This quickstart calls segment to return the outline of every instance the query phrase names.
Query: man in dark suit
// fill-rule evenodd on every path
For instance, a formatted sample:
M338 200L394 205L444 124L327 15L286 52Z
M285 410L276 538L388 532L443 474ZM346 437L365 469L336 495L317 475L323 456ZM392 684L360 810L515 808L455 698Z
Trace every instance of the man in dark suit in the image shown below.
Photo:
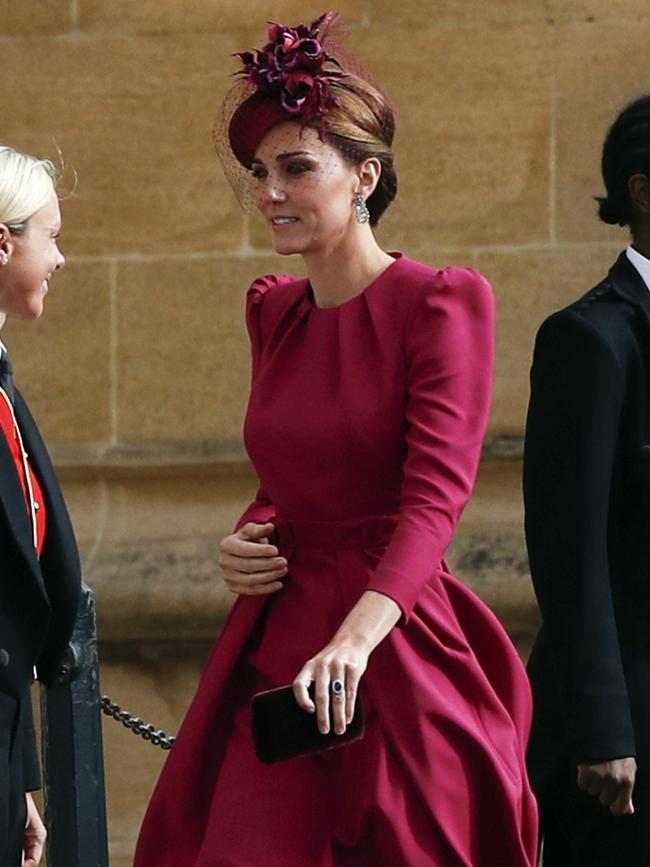
M36 867L41 857L45 832L30 793L40 785L30 694L34 671L43 682L56 678L76 617L80 588L80 569L78 553L68 514L42 439L22 397L14 387L7 351L0 341L0 867ZM0 326L7 316L31 320L40 316L52 273L65 264L56 241L60 225L60 213L53 183L54 171L51 165L0 146Z
M536 703L529 755L530 776L539 799L543 827L545 867L648 867L650 863L650 97L644 97L626 108L611 127L604 146L602 164L607 197L599 200L601 220L631 227L633 241L602 282L575 303L549 317L538 332L533 362L524 461L525 524L531 571L543 620L528 666Z

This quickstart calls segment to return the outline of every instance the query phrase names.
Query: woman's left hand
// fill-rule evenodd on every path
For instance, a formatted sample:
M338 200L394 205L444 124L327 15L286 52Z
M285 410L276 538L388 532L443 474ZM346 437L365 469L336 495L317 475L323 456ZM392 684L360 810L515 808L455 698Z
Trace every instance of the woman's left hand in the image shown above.
M26 793L27 816L24 834L24 854L23 867L36 867L40 863L47 834L46 830L31 793Z
M324 735L330 732L330 703L335 734L343 734L352 720L360 681L367 667L369 656L374 649L386 636L401 617L401 609L392 599L376 591L366 591L347 616L329 644L313 657L307 661L293 682L293 690L297 703L307 712L316 712L319 731ZM315 702L309 695L309 686L315 684L314 693Z
M348 641L337 641L336 636L327 646L305 664L294 681L293 686L294 694L299 705L308 712L316 712L319 731L324 735L330 732L330 702L335 734L343 734L353 718L356 699L360 680L366 669L370 650ZM309 686L314 683L314 692L315 702L309 695Z

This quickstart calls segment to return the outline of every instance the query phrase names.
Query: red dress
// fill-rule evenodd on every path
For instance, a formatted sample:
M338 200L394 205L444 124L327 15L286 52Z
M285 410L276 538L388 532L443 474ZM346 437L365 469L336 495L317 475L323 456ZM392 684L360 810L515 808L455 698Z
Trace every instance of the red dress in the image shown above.
M494 300L488 283L473 270L435 270L400 255L362 294L334 308L317 308L308 282L287 277L261 277L249 290L247 315L253 354L253 383L245 427L245 443L261 480L260 493L239 522L275 520L281 549L290 562L284 589L271 597L239 597L220 636L148 808L134 861L140 867L532 867L537 856L536 809L523 764L531 712L529 687L520 659L496 618L479 599L450 574L443 557L474 484L489 410L493 366ZM402 620L372 654L362 684L366 721L365 738L341 749L270 766L261 765L252 752L247 702L254 691L290 683L306 660L324 646L366 588L391 596L403 610Z

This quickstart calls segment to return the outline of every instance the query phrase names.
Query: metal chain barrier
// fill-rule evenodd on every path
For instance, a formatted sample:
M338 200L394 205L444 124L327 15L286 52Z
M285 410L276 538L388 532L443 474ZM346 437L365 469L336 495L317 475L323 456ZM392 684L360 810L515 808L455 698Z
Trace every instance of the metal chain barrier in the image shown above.
M102 696L101 701L101 709L104 714L111 717L117 721L122 723L124 727L131 730L134 734L141 737L155 746L159 746L162 750L170 750L176 740L175 736L168 735L162 730L158 730L151 724L144 723L142 719L132 715L115 703L107 696Z

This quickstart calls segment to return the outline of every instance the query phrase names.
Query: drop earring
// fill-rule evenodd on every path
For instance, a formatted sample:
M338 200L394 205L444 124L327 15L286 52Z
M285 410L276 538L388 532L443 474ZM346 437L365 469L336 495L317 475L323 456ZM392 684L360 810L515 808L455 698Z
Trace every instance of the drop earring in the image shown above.
M370 222L370 212L362 195L358 194L353 197L353 206L355 218L358 224L363 224Z

